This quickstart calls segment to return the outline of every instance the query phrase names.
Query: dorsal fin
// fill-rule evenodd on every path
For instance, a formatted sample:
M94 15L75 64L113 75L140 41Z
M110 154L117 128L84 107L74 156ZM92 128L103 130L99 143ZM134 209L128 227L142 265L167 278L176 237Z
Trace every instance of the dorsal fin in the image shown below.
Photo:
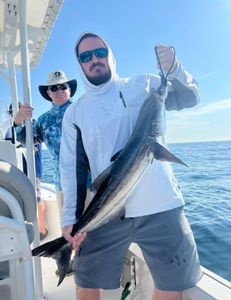
M99 175L97 177L94 181L90 187L90 191L92 192L96 192L99 188L102 183L109 174L111 170L112 166L111 164L108 168L107 168ZM111 162L114 162L116 159L120 154L122 150L121 148L121 150L114 154L111 158Z
M111 158L111 162L114 162L116 159L120 154L122 150L121 148L121 150L114 154Z
M96 192L99 188L102 183L109 174L111 170L112 165L111 167L111 165L103 171L100 175L98 175L90 187L90 191L92 192Z

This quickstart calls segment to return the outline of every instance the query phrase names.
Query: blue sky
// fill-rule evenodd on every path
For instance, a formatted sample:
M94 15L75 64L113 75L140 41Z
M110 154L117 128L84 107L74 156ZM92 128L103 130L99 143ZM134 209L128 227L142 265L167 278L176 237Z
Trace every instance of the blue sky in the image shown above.
M92 31L102 35L109 43L116 57L118 73L122 76L127 77L143 73L158 73L154 52L154 45L158 43L172 44L175 48L178 58L186 68L192 73L199 83L201 101L199 105L192 109L167 113L168 125L167 142L187 142L217 140L231 140L231 26L231 0L200 0L188 1L178 0L172 1L168 0L119 0L115 1L109 0L94 1L90 0L79 1L75 0L66 0L59 15L40 64L31 72L32 94L32 100L35 118L50 108L50 103L41 97L38 91L38 84L46 84L48 72L59 68L66 73L69 79L77 78L78 84L78 90L74 97L75 101L84 91L78 71L74 50L75 41L82 31ZM7 85L0 78L0 101L9 102L9 94ZM19 98L21 99L20 79L19 77Z

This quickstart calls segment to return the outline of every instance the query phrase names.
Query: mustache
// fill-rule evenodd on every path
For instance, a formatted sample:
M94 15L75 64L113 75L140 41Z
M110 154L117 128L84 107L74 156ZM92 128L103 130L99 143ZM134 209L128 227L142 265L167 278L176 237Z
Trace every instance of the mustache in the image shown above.
M90 70L91 72L94 68L99 67L105 67L105 65L103 63L99 62L95 63L93 63L90 68Z

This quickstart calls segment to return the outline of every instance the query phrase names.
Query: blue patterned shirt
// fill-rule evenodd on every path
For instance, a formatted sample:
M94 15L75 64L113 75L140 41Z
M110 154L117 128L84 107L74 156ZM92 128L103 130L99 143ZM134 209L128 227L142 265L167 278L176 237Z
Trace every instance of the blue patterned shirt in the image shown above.
M59 163L59 158L61 138L62 128L62 120L65 112L67 108L73 101L69 100L63 105L59 106L52 104L52 108L48 111L40 116L33 126L33 134L35 143L40 143L44 142L46 145L50 153L54 168L54 181L56 190L61 190L60 176ZM17 138L21 143L25 143L25 126L20 126L16 128Z

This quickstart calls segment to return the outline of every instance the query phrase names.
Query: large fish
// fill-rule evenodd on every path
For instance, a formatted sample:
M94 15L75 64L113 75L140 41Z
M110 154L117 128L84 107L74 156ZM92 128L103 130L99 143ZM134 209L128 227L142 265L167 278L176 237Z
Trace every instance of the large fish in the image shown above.
M100 175L96 179L93 184L95 191L94 197L85 211L74 226L71 234L72 236L77 232L88 232L107 222L122 211L127 198L137 185L143 176L148 167L153 163L154 159L164 161L173 162L185 165L181 160L160 144L158 143L158 139L162 134L161 124L162 122L162 112L166 95L165 87L162 83L161 89L157 91L153 91L149 97L145 101L141 108L134 130L125 147L118 153L112 157L112 164ZM62 237L44 244L32 250L32 256L42 256L55 258L60 274L58 285L62 282L66 274L71 257L72 250L70 244Z

